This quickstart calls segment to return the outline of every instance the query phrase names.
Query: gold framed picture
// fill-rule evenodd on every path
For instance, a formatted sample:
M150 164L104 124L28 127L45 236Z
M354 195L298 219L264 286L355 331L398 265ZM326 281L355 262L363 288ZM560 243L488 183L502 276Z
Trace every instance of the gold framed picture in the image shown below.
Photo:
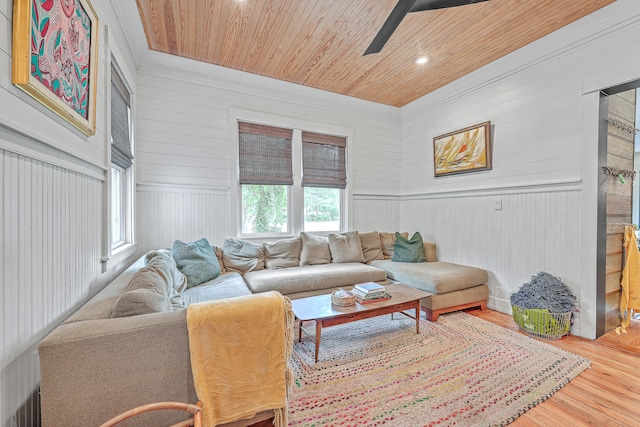
M491 122L487 121L476 125L435 137L433 140L434 158L434 176L439 176L487 170L491 170Z
M88 136L95 134L96 114L96 93L98 58L97 53L98 19L89 0L15 0L13 8L13 41L12 83L17 86Z

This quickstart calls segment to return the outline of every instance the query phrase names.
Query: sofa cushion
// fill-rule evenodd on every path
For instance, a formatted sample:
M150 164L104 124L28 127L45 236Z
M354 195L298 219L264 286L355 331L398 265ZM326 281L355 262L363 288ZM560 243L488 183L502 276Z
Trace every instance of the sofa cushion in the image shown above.
M171 284L167 282L166 276L162 274L154 267L149 266L142 268L135 273L130 282L126 290L116 301L112 308L110 318L122 317L159 312L171 311L172 307L169 295Z
M250 272L243 277L252 293L275 290L285 295L294 293L352 285L356 283L371 281L385 281L387 276L386 271L361 263L329 263L331 264L310 265L274 270L266 270Z
M239 273L243 275L247 272L251 271L264 269L264 246L253 243L245 240L232 238L226 238L223 244L223 258L226 271Z
M383 254L383 259L390 259L393 257L395 240L395 233L385 232L381 232L379 233ZM407 232L400 233L403 237L407 238L409 237Z
M219 266L220 264L221 273L226 271L223 260L223 253L222 248L215 246L213 246L214 251L218 260Z
M421 235L419 232L415 232L409 240L396 231L396 240L394 244L394 253L392 257L392 261L399 262L407 262L411 263L422 262L426 262L425 249Z
M300 266L309 265L327 264L331 262L331 254L327 237L323 236L317 236L307 232L301 232L300 235L302 243L300 257Z
M193 287L212 279L218 276L221 271L217 258L213 249L205 237L197 241L189 243L185 243L179 240L175 240L172 245L172 253L177 265L180 270L187 278L187 287Z
M187 277L180 271L170 250L165 249L159 250L151 250L144 255L145 265L154 267L159 274L163 275L165 279L170 285L169 297L171 301L173 309L179 309L185 307L181 294L187 287Z
M386 271L389 278L419 289L438 294L469 288L487 283L488 279L488 275L486 271L479 268L444 262L402 263L396 262L389 260L376 260L370 264Z
M187 289L182 296L186 305L194 303L229 298L251 294L245 282L240 274L236 272L226 272L214 279L192 288Z
M376 231L365 233L359 233L359 238L361 242L362 250L364 258L364 262L368 264L372 261L378 259L384 259L379 233Z
M264 256L265 268L270 269L293 267L298 266L300 262L301 242L301 237L293 237L295 238L281 240L271 243L264 243Z
M360 240L357 231L348 232L339 234L328 234L328 240L332 261L332 262L337 263L364 262L364 257Z

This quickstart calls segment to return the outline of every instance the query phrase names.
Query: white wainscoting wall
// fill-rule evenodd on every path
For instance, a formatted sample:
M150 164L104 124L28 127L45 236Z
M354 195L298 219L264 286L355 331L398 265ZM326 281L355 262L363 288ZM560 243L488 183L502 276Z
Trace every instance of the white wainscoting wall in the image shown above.
M179 239L187 243L204 237L212 244L220 246L226 237L230 237L229 198L229 189L206 189L186 186L146 185L138 185L136 201L137 213L138 251L139 255L151 249L170 248L174 240Z
M400 198L395 196L379 196L363 195L355 194L353 203L354 217L352 229L361 232L375 231L386 232L405 231L400 229Z
M578 188L564 189L541 189L477 195L443 196L415 196L401 203L401 222L406 229L420 231L424 240L438 243L438 260L481 267L489 271L490 279L490 294L489 307L504 312L510 312L509 296L539 271L547 271L560 277L573 289L579 288L580 266L579 254L580 246L579 223L580 192Z
M102 274L101 257L104 213L102 181L91 176L0 149L0 242L0 302L0 387L1 391L0 418L4 426L37 426L39 370L37 345L42 338L110 280L120 266L114 266L110 273Z

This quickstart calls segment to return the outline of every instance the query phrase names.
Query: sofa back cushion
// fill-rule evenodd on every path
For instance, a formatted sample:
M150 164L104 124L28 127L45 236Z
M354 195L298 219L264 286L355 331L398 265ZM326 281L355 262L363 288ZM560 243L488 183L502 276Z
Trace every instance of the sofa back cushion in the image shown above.
M213 246L214 251L218 260L219 265L222 273L226 272L223 259L223 253L222 248L215 246Z
M359 233L359 237L361 244L364 258L364 262L368 264L374 260L380 260L384 259L379 233L376 231L365 233Z
M161 275L169 285L169 297L171 301L173 309L186 308L181 294L187 289L187 277L180 271L172 254L171 250L165 249L159 250L151 250L144 255L145 266L150 266L155 268L157 273Z
M112 318L129 316L159 312L172 311L172 305L169 296L171 285L167 280L167 276L157 266L146 266L137 271L132 278L126 290L116 301L112 308L111 315Z
M333 263L341 263L358 262L363 263L365 261L359 236L357 230L340 234L328 234L328 241L331 255Z
M223 244L223 258L226 271L231 272L236 272L244 275L246 272L260 270L264 269L264 246L253 243L245 240L232 238L226 238Z
M396 238L395 233L385 232L381 232L379 233L383 254L384 259L392 259L394 251L394 246ZM407 238L409 237L407 232L400 233L403 237Z
M299 266L300 260L301 244L302 242L301 237L293 237L295 238L281 240L270 243L264 243L264 261L266 269L273 269L293 267Z
M323 236L317 236L307 232L301 232L300 235L302 244L300 256L300 266L305 265L312 265L327 264L331 262L331 254L327 237Z
M434 262L438 261L437 256L437 248L435 243L424 242L425 253L426 261L429 262Z

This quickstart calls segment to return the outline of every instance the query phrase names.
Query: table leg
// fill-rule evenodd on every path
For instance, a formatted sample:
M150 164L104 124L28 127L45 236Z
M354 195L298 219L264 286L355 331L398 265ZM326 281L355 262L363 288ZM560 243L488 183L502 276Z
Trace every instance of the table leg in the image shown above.
M322 321L320 320L316 320L316 327L315 348L315 361L317 364L318 360L318 356L320 343L322 326Z
M419 323L421 311L420 310L420 300L418 300L416 306L415 311L416 329L416 334L419 334Z
M298 322L299 331L298 338L298 342L301 342L302 332L302 326L303 322L300 320Z

